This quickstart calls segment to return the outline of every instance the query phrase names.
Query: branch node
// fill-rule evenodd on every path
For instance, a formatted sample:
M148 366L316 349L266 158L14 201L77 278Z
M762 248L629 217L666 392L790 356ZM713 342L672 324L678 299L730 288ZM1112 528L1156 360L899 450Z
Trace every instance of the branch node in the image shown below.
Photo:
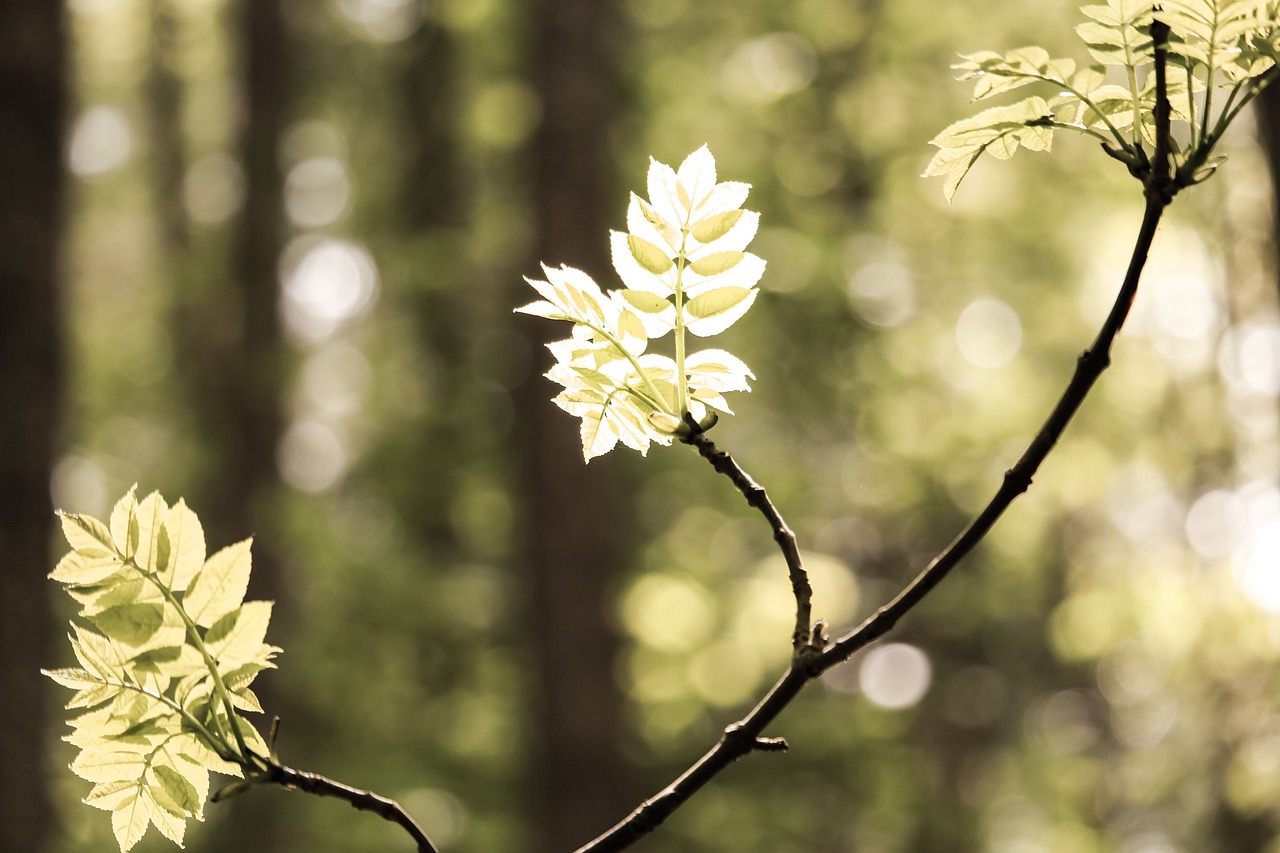
M763 752L788 752L789 746L785 738L777 737L757 737L754 741L752 746L753 750Z

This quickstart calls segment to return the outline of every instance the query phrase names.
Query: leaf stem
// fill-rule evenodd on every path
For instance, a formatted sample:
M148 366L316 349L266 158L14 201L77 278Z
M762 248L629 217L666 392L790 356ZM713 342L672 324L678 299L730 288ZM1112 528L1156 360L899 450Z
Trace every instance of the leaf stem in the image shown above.
M179 615L183 621L189 642L200 654L207 669L211 676L215 691L227 715L227 724L240 752L240 756L236 763L249 767L258 766L254 759L261 761L262 757L251 751L248 747L236 721L237 716L229 692L218 668L216 661L209 652L197 626L173 593L157 576L141 568L133 557L127 557L127 563L139 572L157 588ZM212 718L216 727L221 729L216 713Z
M676 260L676 278L674 300L675 313L674 340L676 371L676 415L683 418L689 412L687 382L685 367L685 332L683 314L683 273L687 264L686 249L689 232L687 222L682 225L681 245Z
M658 409L668 414L676 414L661 393L653 383L647 372L635 356L630 353L624 345L607 330L589 323L581 323L585 326L603 337L623 354L637 372L645 384L652 398L650 402ZM643 398L635 389L627 388L631 393L636 393ZM575 322L581 322L569 317L565 317Z

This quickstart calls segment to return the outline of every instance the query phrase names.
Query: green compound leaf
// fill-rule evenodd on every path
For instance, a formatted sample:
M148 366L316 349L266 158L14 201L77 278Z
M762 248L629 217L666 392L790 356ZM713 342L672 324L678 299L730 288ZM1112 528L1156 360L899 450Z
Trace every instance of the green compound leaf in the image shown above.
M962 55L964 62L951 66L958 71L957 80L976 79L973 100L980 100L1037 82L1047 82L1065 85L1074 73L1076 65L1074 60L1067 58L1052 59L1044 48L1030 46L1011 51L1004 55L988 51Z
M610 232L611 257L624 288L606 294L585 274L567 267L556 269L543 265L545 280L527 279L543 299L515 309L519 312L574 323L573 338L547 344L557 362L545 375L565 389L553 399L557 406L579 419L584 459L589 460L621 444L645 454L651 444L670 444L687 413L702 421L710 404L728 411L718 392L709 385L694 386L695 375L682 368L686 334L710 336L726 329L749 309L765 266L763 259L744 251L757 232L760 214L741 209L751 186L745 183L717 181L715 160L705 146L686 157L677 170L652 159L647 177L648 200L631 194L626 215L628 232ZM650 343L673 333L675 359L650 352ZM742 377L731 390L748 390Z
M987 109L977 115L954 123L930 142L941 149L926 168L924 176L945 176L944 193L950 201L962 181L979 157L985 153L1000 159L1008 159L1021 147L1038 151L1050 151L1052 140L1052 114L1046 101L1042 97L1034 96L1011 105Z
M137 501L133 488L115 505L110 526L84 516L62 515L64 533L74 550L60 560L50 576L61 583L82 608L72 624L71 648L80 666L42 671L53 681L76 692L66 707L85 710L69 721L72 731L64 739L81 750L69 769L94 785L84 802L110 813L120 851L131 850L153 824L168 839L181 846L188 818L202 819L211 772L239 775L258 771L269 750L259 734L239 712L262 710L249 685L261 671L271 668L279 649L264 642L272 608L268 602L243 602L251 565L249 540L222 549L206 561L204 535L197 516L181 500L171 508L158 493Z
M1085 43L1091 55L1102 64L1133 67L1152 58L1153 50L1150 28L1153 4L1144 0L1111 0L1107 5L1084 6L1080 10L1092 20L1076 26L1076 33Z

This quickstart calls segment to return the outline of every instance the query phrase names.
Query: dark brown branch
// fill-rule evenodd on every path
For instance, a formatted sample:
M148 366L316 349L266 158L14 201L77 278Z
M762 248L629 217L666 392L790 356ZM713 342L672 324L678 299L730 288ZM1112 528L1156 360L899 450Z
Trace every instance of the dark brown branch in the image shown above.
M1169 28L1157 21L1153 25L1157 89L1155 157L1143 174L1146 208L1123 283L1110 312L1092 346L1079 357L1076 370L1062 396L1017 463L1007 471L995 496L969 525L901 593L855 629L828 646L820 629L801 646L786 673L743 719L727 728L718 743L676 780L641 805L612 829L579 849L576 853L605 853L624 849L662 824L685 801L731 763L752 751L778 749L774 740L760 738L764 729L795 698L807 683L890 630L908 612L918 604L982 540L1013 500L1028 489L1034 476L1103 371L1109 366L1111 346L1129 314L1161 216L1179 188L1172 179L1169 158L1170 113L1165 77ZM766 516L789 563L797 552L793 535L762 489L697 427L681 440L696 447L715 469L731 479L750 503ZM809 597L797 594L798 609L804 610L804 634L808 635Z
M796 604L796 617L792 640L793 648L797 654L811 645L813 634L810 624L812 589L800 555L796 537L769 498L764 488L755 482L726 452L719 450L693 418L687 418L688 431L681 435L680 441L696 448L702 457L708 461L717 472L727 477L744 497L749 505L756 509L765 517L773 531L775 540L785 559Z
M296 790L315 795L333 797L344 800L356 809L373 813L384 819L400 826L414 839L420 853L438 853L437 849L418 825L397 802L374 793L348 786L317 774L301 771L273 762L263 774L262 782L279 785L287 789Z

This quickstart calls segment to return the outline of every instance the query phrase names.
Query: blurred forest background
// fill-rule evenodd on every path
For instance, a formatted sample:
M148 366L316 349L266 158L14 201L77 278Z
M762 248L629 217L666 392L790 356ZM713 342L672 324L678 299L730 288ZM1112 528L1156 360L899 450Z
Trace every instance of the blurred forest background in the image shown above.
M542 340L565 331L513 313L539 260L576 265L611 283L606 241L653 156L672 165L707 142L724 178L749 181L764 227L752 249L769 261L760 302L725 342L759 377L713 437L767 487L797 533L816 580L817 614L845 627L895 593L986 499L1052 405L1117 289L1142 208L1139 186L1092 144L1059 136L1058 152L979 166L949 208L938 182L917 178L932 152L924 142L971 107L947 68L957 52L1035 44L1082 59L1075 4L854 0L3 0L0 5L0 546L0 850L74 853L114 849L107 815L79 804L89 785L67 772L61 692L35 671L68 663L61 595L44 577L58 552L51 507L102 515L133 482L195 507L213 548L255 535L254 597L275 599L280 669L261 678L285 762L399 799L446 851L568 851L605 829L699 755L786 666L792 603L768 527L687 447L580 462L575 421L552 407ZM887 640L824 677L776 725L792 753L754 756L731 768L637 850L860 853L1280 851L1280 336L1267 127L1280 123L1260 110L1223 142L1228 166L1173 206L1111 369L1031 488L977 553ZM188 831L188 851L405 850L399 829L337 803L266 788L217 806ZM137 850L171 849L153 833Z

